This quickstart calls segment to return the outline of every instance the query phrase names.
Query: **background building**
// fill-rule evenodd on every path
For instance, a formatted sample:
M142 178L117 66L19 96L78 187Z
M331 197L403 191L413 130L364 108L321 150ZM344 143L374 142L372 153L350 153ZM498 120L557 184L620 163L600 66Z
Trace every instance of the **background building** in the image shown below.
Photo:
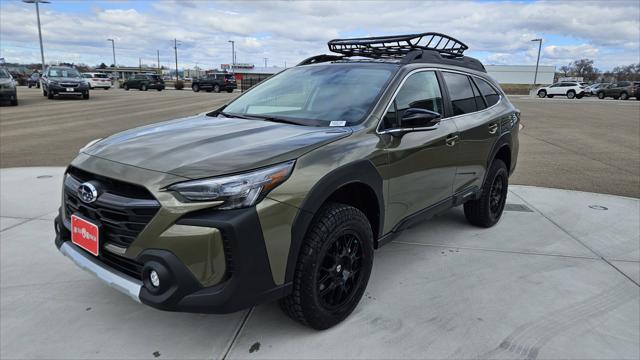
M494 78L500 84L532 85L534 81L536 65L485 65L488 74ZM554 82L555 70L555 66L538 66L537 82L539 84L551 84Z

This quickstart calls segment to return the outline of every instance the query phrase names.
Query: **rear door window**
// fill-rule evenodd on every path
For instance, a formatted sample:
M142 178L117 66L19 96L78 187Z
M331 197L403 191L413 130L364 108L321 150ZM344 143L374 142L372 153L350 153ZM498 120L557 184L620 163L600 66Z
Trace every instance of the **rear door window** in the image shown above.
M469 79L467 75L447 72L443 72L443 76L449 93L454 116L461 115L477 111L476 103L474 93Z
M474 80L478 86L481 93L484 97L486 101L488 108L499 102L500 96L495 88L494 88L485 81L481 79L475 78Z

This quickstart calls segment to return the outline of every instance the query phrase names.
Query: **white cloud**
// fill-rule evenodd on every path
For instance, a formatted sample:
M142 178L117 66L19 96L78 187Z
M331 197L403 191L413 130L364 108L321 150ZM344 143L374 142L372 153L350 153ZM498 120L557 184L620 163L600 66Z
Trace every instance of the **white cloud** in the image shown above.
M111 48L106 38L115 38L118 63L137 64L139 56L147 63L155 63L157 48L161 53L161 62L168 66L173 60L172 38L181 40L179 62L192 67L197 61L201 66L212 67L229 62L231 55L229 40L236 41L238 61L262 64L262 57L268 57L271 64L282 65L285 61L290 65L314 54L327 52L326 40L354 34L361 36L436 31L453 35L469 45L470 53L489 63L519 64L536 62L537 46L529 41L537 36L545 39L541 64L560 65L572 60L585 57L594 58L598 67L603 68L640 61L640 5L635 1L567 2L449 2L401 1L376 2L360 1L343 2L325 1L219 1L215 2L166 0L152 3L148 10L132 9L128 2L119 3L120 9L95 9L89 14L54 12L48 4L41 7L46 59L67 62L70 54L88 64L111 63ZM1 1L0 6L0 55L11 61L39 61L39 52L33 5Z

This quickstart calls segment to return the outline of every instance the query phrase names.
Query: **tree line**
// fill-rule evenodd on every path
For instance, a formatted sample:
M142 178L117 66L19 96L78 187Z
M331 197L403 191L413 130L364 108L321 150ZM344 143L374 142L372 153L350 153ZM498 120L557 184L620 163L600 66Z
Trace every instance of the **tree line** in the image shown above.
M566 65L561 66L556 74L556 79L560 77L582 77L584 82L610 82L626 80L629 81L640 81L640 63L631 64L624 66L617 66L610 70L602 71L594 66L594 60L590 59L580 59Z

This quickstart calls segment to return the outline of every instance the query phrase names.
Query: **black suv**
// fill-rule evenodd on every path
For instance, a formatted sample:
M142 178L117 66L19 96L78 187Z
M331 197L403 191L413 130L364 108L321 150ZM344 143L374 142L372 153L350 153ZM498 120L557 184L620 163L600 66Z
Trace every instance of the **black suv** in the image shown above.
M146 91L149 89L155 89L158 91L162 91L165 87L164 80L159 75L153 74L138 74L133 77L128 79L123 83L123 87L125 90L134 89L138 89L142 91Z
M83 99L89 99L89 86L86 81L76 69L68 66L49 66L46 70L41 79L41 81L43 96L47 96L48 99L53 99L55 95L64 96L82 96Z
M221 91L226 91L230 93L237 88L236 80L233 74L223 73L216 73L210 74L202 78L194 79L192 83L192 90L195 92L202 90L209 92L213 91L217 93Z

